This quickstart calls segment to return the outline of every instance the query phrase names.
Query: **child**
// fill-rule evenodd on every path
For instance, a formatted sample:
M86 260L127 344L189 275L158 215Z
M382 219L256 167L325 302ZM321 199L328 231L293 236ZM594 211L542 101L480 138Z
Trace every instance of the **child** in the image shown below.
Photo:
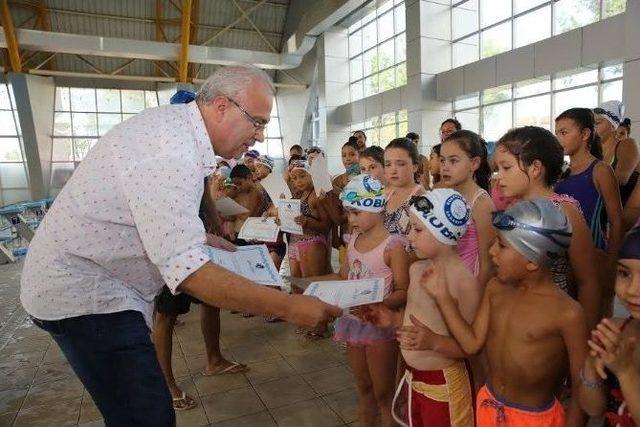
M409 208L409 202L412 196L423 194L426 190L420 185L415 183L414 179L418 168L419 158L416 146L408 138L396 138L385 147L385 176L387 183L386 191L387 201L385 209L385 225L389 231L406 237L410 231Z
M299 144L294 144L290 149L290 157L294 155L303 156L304 153L303 150L302 146L298 145Z
M485 347L488 361L488 382L479 391L476 402L477 426L536 427L557 427L583 425L584 419L578 404L579 373L587 355L586 338L587 333L584 313L580 305L555 286L550 269L555 258L565 252L570 243L571 225L564 214L548 199L536 199L515 203L508 211L495 213L493 223L499 234L490 251L497 274L487 285L479 310L472 325L462 316L449 290L450 279L444 268L437 269L423 281L423 285L436 301L448 328L465 352L472 355ZM553 395L563 378L569 361L574 399L570 403L567 417L561 404Z
M585 363L581 378L580 401L582 408L592 417L604 417L604 427L634 427L640 425L640 353L638 343L640 339L640 228L636 227L627 234L620 249L615 286L616 295L630 314L626 319L604 319L592 333L589 343L590 354Z
M263 155L254 160L254 168L253 175L254 181L259 182L270 174L273 170L274 165L274 161L267 155Z
M358 175L360 173L359 164L359 149L358 144L354 141L350 140L342 146L342 163L345 168L345 173L339 175L333 180L333 184L337 189L342 190L346 185L351 177Z
M359 162L361 172L373 177L379 181L384 185L385 184L384 167L384 149L378 146L372 146L367 148L362 152L360 153Z
M407 304L404 314L394 313L383 307L373 306L364 317L378 324L391 323L401 327L398 331L398 339L406 365L405 373L396 393L397 399L406 382L409 406L407 413L410 426L444 427L449 426L473 426L473 390L470 372L464 360L465 355L449 334L445 324L436 307L435 301L426 293L420 283L424 273L434 268L446 268L447 283L464 317L470 321L474 317L481 298L481 289L457 253L456 245L465 232L470 213L468 205L459 193L450 189L436 189L413 199L410 206L411 230L408 237L420 260L411 265ZM437 331L427 335L421 332L426 330ZM401 425L406 426L404 422L396 418Z
M433 146L431 150L429 159L428 164L428 168L429 174L431 178L430 189L441 188L445 185L441 182L440 171L440 154L441 144L436 144L438 145Z
M268 207L260 191L253 180L253 175L250 169L245 165L237 165L231 170L230 178L235 188L235 195L233 198L237 203L248 209L247 213L232 217L234 224L233 230L236 235L239 232L246 218L260 216L265 212Z
M615 176L610 166L600 160L602 155L599 139L595 133L595 120L591 110L584 108L572 108L559 115L556 119L555 133L565 153L570 157L570 169L555 186L555 191L560 194L566 194L574 198L579 202L584 217L590 228L592 238L602 260L601 271L602 283L611 283L615 269L618 252L622 236L622 208L619 190ZM610 314L613 297L613 289L605 289L603 311Z
M341 194L340 198L349 218L349 222L354 232L348 246L347 256L341 266L340 273L320 278L325 280L338 279L354 279L385 278L385 298L381 304L391 310L399 310L404 307L409 277L409 265L405 250L403 238L389 233L384 226L382 213L385 201L382 184L371 176L361 174L351 179ZM392 426L391 407L393 395L397 354L398 350L394 330L390 328L378 328L351 315L346 315L336 320L334 340L347 344L347 355L356 383L358 394L360 424L364 426L375 425L376 413L380 413L383 426Z
M508 197L517 197L523 200L530 200L536 198L547 198L562 209L569 219L573 232L567 256L563 254L556 259L551 271L556 284L579 301L585 312L588 327L595 327L601 316L601 291L598 281L597 259L591 234L575 200L567 196L562 196L553 192L552 187L560 176L563 160L563 150L554 135L547 130L539 127L526 126L511 130L501 137L497 144L495 158L498 171L498 185L503 194Z
M303 235L290 234L289 247L289 257L291 276L304 278L306 277L327 274L330 268L328 257L328 236L331 223L324 210L319 208L319 200L315 193L309 170L309 164L305 161L298 160L292 162L290 175L291 185L301 202L301 215L296 218L296 223L303 227Z
M467 225L467 231L458 244L458 253L471 272L478 278L479 284L483 287L492 276L491 264L489 254L489 249L495 237L495 233L491 223L491 212L495 209L487 191L491 172L488 164L485 143L476 133L466 130L461 130L453 133L442 143L440 153L440 172L442 181L446 187L451 188L459 192L469 204L471 209L471 217Z
M260 155L260 153L256 150L249 150L244 154L243 159L243 164L249 168L252 172L252 174L255 170L255 164L256 160Z

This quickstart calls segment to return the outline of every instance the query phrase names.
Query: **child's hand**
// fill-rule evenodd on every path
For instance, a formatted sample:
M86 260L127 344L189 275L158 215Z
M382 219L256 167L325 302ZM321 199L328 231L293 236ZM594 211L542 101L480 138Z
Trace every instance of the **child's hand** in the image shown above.
M308 218L302 215L300 215L295 218L295 223L305 228L308 222Z
M410 350L432 350L436 347L434 342L437 335L429 328L412 315L409 315L410 319L414 326L402 326L397 331L397 340L399 343L401 349Z
M437 267L430 267L425 270L421 278L420 283L424 290L434 299L440 300L451 296L449 292L445 274L442 268Z
M382 304L371 304L358 307L357 309L352 309L351 313L365 321L371 323L377 327L382 328L386 328L394 326L394 312Z
M600 363L596 363L596 369L601 378L606 379L605 366L615 374L619 376L624 373L632 372L634 368L634 354L637 347L637 339L634 337L622 337L620 329L609 319L603 319L592 333L592 338L588 342L590 349L590 355L595 358L599 359Z

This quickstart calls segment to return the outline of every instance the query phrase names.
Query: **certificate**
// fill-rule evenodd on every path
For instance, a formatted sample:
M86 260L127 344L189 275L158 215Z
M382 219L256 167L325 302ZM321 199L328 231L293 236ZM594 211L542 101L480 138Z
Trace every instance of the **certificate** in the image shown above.
M377 277L376 279L349 280L335 281L312 282L304 292L304 295L316 296L321 300L327 303L344 309L367 304L377 303L383 301L385 280Z
M310 166L310 173L316 194L320 196L321 192L327 193L333 189L332 181L328 171L328 166L326 157L322 154L319 154L313 161Z
M271 173L266 177L260 181L260 185L262 186L269 196L275 207L277 204L278 200L285 199L291 199L292 197L291 191L285 181L283 176L277 173Z
M301 209L300 211L301 201L298 199L285 199L278 201L278 211L280 222L280 227L281 231L288 232L293 234L302 235L303 233L303 227L295 222L295 218L301 215Z
M230 216L241 215L250 211L232 199L228 197L222 197L214 202L216 208L218 212L221 216Z
M282 279L273 262L265 245L250 245L248 246L239 246L236 251L227 251L220 249L206 246L210 257L213 263L255 282L259 284L282 287L284 286Z
M245 221L238 235L238 238L250 241L254 240L268 242L276 242L280 228L275 222L275 218L252 217L248 217Z

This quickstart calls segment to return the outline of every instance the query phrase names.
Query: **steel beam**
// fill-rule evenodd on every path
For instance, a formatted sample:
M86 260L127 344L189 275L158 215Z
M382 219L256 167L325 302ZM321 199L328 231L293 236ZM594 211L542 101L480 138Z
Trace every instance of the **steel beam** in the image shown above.
M19 49L18 40L9 8L7 0L0 0L0 17L2 22L4 34L5 44L3 47L7 48L9 57L9 64L12 72L22 72L22 66Z
M192 0L183 0L181 10L182 16L181 35L181 39L179 61L179 71L177 81L180 82L187 82L188 75L189 53L190 24Z

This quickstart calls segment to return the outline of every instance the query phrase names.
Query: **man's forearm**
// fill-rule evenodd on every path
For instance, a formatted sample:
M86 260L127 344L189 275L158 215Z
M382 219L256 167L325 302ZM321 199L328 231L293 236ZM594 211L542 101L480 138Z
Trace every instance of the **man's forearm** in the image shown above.
M236 310L258 315L271 314L284 317L290 297L288 294L266 287L258 285L238 275L212 263L208 262L180 283L178 290L195 297L208 304L229 310Z

